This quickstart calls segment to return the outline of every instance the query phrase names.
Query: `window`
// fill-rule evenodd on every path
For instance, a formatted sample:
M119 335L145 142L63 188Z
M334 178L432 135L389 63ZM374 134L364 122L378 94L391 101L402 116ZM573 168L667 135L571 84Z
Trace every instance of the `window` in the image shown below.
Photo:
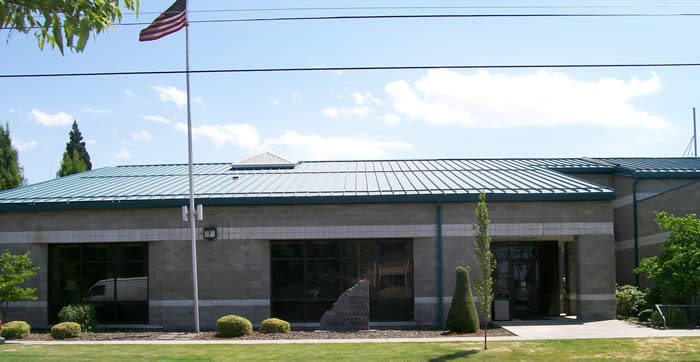
M61 308L67 305L76 303L91 304L95 306L98 322L102 324L117 323L148 323L148 244L144 243L130 244L109 244L49 245L49 323L58 323L57 315Z
M404 321L413 320L413 272L412 241L408 239L381 239L379 240L319 240L297 241L271 241L271 298L272 316L294 322L319 322L323 313L331 308L333 304L342 293L361 279L368 279L370 286L370 321Z

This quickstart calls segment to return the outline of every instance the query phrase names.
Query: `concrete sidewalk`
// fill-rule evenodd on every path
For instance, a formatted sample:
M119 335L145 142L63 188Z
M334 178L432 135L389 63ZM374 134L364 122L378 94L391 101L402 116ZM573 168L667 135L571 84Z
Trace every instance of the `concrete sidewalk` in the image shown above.
M622 321L614 320L595 322L581 322L569 319L556 319L552 320L518 321L499 322L502 327L517 335L505 337L488 337L489 341L538 340L620 338L675 337L700 337L700 330L661 330L640 326ZM435 338L393 338L371 339L314 339L292 340L229 340L225 339L209 340L136 340L106 341L32 341L12 340L5 344L38 345L77 344L91 345L98 344L128 345L147 344L201 344L205 345L230 344L248 345L257 344L308 344L361 343L418 343L441 342L482 342L484 337L439 337Z
M611 320L591 322L581 322L574 319L560 318L551 320L537 320L529 321L517 320L498 323L505 329L516 335L521 339L529 340L534 339L583 339L606 338L632 338L694 336L700 338L700 329L674 329L662 330L638 325L619 320Z

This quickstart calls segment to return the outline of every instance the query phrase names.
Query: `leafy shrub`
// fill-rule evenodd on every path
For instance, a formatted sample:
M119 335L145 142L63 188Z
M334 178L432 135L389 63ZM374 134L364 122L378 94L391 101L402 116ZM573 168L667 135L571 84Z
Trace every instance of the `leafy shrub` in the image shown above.
M471 288L469 277L469 270L464 267L456 267L456 283L451 305L447 316L446 325L447 329L453 332L460 333L475 333L479 328L479 319L473 298Z
M81 328L79 324L74 322L64 322L53 326L51 329L51 335L54 339L58 339L73 338L80 336L81 332Z
M640 308L642 308L645 304L646 291L640 291L637 287L629 285L624 285L622 286L617 286L616 291L617 314L626 319L638 313Z
M263 321L260 328L260 333L290 333L290 324L283 320L275 318L270 318Z
M662 327L664 326L664 322L663 318L659 312L658 310L654 310L651 315L650 318L650 323L655 326Z
M653 312L653 310L651 309L644 309L646 310L642 310L638 315L638 321L641 322L648 322Z
M234 337L239 337L244 335L248 335L252 333L252 326L251 322L247 319L239 316L233 315L228 315L222 317L218 319L216 325L217 337L229 338Z
M69 305L62 308L58 315L60 322L74 322L79 324L82 331L90 331L94 329L97 323L95 309L93 305L85 304L81 305L75 304L77 305Z
M24 338L29 336L31 328L29 324L24 321L12 321L3 325L0 334L3 338L10 339Z

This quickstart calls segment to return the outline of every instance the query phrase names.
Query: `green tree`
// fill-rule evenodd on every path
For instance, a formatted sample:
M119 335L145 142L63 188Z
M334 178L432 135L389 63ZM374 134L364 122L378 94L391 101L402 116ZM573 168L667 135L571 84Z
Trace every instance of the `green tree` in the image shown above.
M484 319L484 349L487 349L487 335L488 325L491 314L491 305L494 299L493 288L493 281L492 277L496 264L494 257L490 249L491 239L488 232L490 221L488 217L488 210L485 199L485 193L482 192L479 197L479 201L475 210L477 223L472 225L475 239L475 259L479 268L474 289L479 299L479 310L481 315Z
M61 177L77 173L83 172L88 170L87 166L80 158L77 152L73 152L71 156L66 152L64 152L60 168L57 173L57 177Z
M10 135L9 125L7 123L4 128L0 124L0 191L15 188L23 185L25 181L22 168L18 165L18 159L17 150L12 145Z
M69 136L69 141L66 145L65 153L63 153L61 165L59 170L56 176L61 177L76 173L87 171L92 169L90 157L87 151L85 143L76 121L74 120Z
M47 42L51 45L52 49L57 46L63 55L65 47L78 52L83 52L91 33L95 36L112 27L115 20L120 22L122 18L122 13L120 6L138 13L139 0L2 0L0 4L0 26L27 34L33 32L41 50Z
M2 306L2 320L7 320L9 302L24 300L38 300L34 294L37 288L23 288L18 286L36 275L39 269L33 265L29 257L29 252L23 254L15 255L7 251L0 255L0 303Z
M453 332L460 333L475 333L478 329L479 323L479 319L472 294L469 276L469 269L466 267L456 267L456 282L451 304L447 317L446 324L447 329Z
M655 220L660 228L671 233L662 246L661 255L642 259L639 266L634 272L645 272L648 278L653 279L657 285L663 289L672 291L678 297L689 297L696 298L700 288L700 221L696 214L690 214L680 217L676 217L665 212L657 212Z

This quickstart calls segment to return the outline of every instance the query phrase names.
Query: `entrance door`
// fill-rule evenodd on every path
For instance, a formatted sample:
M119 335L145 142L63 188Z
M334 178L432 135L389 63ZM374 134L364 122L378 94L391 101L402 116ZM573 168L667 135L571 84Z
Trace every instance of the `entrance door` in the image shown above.
M512 313L515 318L524 318L537 314L535 287L535 268L532 259L525 261L516 261L512 263L512 282L511 286L512 300Z
M522 319L540 318L545 315L556 315L558 311L558 293L556 285L558 270L556 255L557 246L556 242L537 241L539 242L497 242L492 245L492 251L496 259L497 265L493 275L494 283L494 291L497 297L505 297L510 300L512 317Z

